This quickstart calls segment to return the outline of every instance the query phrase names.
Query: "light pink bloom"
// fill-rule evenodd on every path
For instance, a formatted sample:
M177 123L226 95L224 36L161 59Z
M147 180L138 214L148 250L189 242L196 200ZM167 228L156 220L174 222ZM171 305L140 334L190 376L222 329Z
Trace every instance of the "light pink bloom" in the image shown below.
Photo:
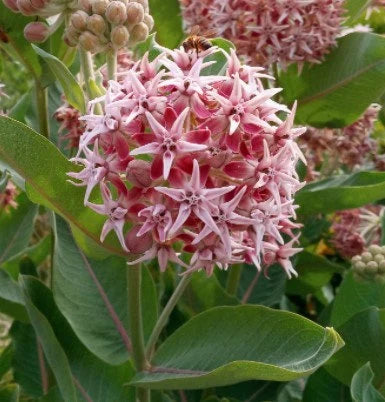
M176 119L169 130L163 126L147 111L145 114L154 134L152 138L154 141L137 148L130 152L130 155L134 156L144 154L153 154L162 155L163 173L164 180L168 178L174 159L178 155L182 153L206 150L207 145L185 141L182 136L186 118L190 112L188 106ZM198 142L202 137L207 141L210 134L207 130L199 130L195 131L191 131L185 134L186 137L195 138ZM148 133L143 136L149 137Z

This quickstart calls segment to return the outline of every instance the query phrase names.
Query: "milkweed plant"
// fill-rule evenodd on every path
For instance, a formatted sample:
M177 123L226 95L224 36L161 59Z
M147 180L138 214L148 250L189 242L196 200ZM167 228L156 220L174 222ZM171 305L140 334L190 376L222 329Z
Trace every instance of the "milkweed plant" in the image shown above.
M385 119L382 108L385 89L385 2L379 1L319 0L2 0L0 20L0 399L8 401L166 402L336 401L385 402L385 367L383 363L385 331L385 250L384 219L385 191Z

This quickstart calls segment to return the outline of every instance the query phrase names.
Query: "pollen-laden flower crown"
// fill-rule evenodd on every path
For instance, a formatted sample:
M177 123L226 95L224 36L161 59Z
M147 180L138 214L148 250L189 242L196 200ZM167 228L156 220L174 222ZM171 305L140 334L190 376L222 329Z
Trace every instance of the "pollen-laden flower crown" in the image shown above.
M198 55L193 51L185 52L182 48L172 51L166 50L150 63L147 54L117 81L110 81L105 96L90 102L88 115L80 117L86 124L86 130L80 139L79 154L72 160L84 167L80 172L68 174L81 186L85 186L85 204L107 218L100 237L102 242L110 231L114 231L126 253L142 254L134 263L157 258L162 272L171 260L186 268L188 272L202 269L211 275L215 265L224 270L231 264L244 262L255 265L259 270L277 262L282 265L289 277L295 273L289 258L301 249L295 247L298 237L292 232L300 226L292 222L295 217L294 193L301 187L295 168L298 158L303 158L295 139L304 132L304 128L293 128L295 104L292 111L270 99L281 90L277 88L264 89L262 79L271 86L272 77L263 74L263 68L241 65L233 49L228 57L226 75L205 75L214 61L205 61L205 56L222 51L215 47ZM101 192L103 204L90 202L90 193L98 188ZM96 114L93 107L97 103L103 104L103 114ZM185 253L182 258L176 249ZM279 117L287 114L286 121Z

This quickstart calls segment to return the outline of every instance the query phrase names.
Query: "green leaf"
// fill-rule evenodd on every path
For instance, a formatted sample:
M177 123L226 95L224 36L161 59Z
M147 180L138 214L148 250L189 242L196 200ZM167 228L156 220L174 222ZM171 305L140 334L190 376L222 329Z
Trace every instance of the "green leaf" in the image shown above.
M9 344L2 352L0 356L0 379L1 381L3 377L11 368L14 352L13 345Z
M320 290L323 286L327 285L334 273L343 273L345 270L343 266L333 262L322 256L314 254L308 251L303 251L297 255L294 265L298 273L298 277L286 282L286 287L289 294L294 294L305 295L309 293L314 293Z
M277 397L277 394L280 388L282 388L282 383L273 381L248 381L238 384L224 387L220 387L215 390L216 395L220 398L227 398L231 400L253 402L258 402L275 401Z
M357 313L370 307L375 306L379 308L385 308L385 284L380 284L373 281L366 281L358 282L353 277L352 272L349 272L344 279L335 298L331 315L331 324L337 328L347 321Z
M131 344L128 334L126 262L123 258L111 257L102 261L97 261L89 259L81 252L74 241L69 227L61 218L57 217L55 227L56 240L55 245L53 279L53 291L56 303L63 314L71 324L73 329L81 341L94 353L100 358L111 364L119 364L126 361L131 350ZM157 299L155 287L147 269L143 268L142 284L144 323L145 338L149 337L157 318Z
M357 21L362 15L367 8L367 7L371 5L372 1L370 0L346 0L344 3L344 7L347 11L346 15L347 19L344 24L351 26L358 22Z
M61 215L87 237L102 248L112 253L125 255L116 239L107 238L103 244L99 239L102 227L104 223L104 217L94 212L89 208L84 207L84 188L75 186L67 182L67 173L71 171L77 171L79 168L67 160L52 143L23 124L0 115L0 160L9 166L26 180L28 195L32 201L45 206Z
M372 307L356 314L341 326L337 328L345 343L345 347L334 355L325 365L326 370L344 384L349 385L355 372L364 364L369 361L375 374L374 383L376 387L384 383L385 373L385 309L380 310L376 307Z
M157 42L163 46L172 49L179 47L184 36L184 33L182 27L182 22L180 4L178 0L149 0L150 13L153 18L155 23L154 30L156 33Z
M351 394L354 402L385 402L385 398L380 394L373 384L374 374L370 366L370 363L368 362L357 371L354 375L352 379L351 388Z
M17 282L16 283L6 271L0 270L0 311L16 319L25 322L29 322L28 317L24 305L24 301L21 290Z
M343 127L356 121L369 105L378 100L385 90L385 37L370 33L353 33L338 39L338 45L325 59L323 63L315 65L306 65L299 76L294 65L279 76L279 85L286 89L283 94L286 103L290 104L298 99L298 107L296 117L298 123L319 127Z
M256 283L251 292L247 300L247 304L260 304L271 307L279 303L285 291L285 285L287 276L282 267L277 264L270 267L266 277L263 273L258 276ZM247 265L245 264L242 271L237 294L239 299L242 300L251 283L256 279L258 272L254 266Z
M51 250L52 246L52 238L50 235L45 237L38 243L26 248L2 264L1 263L1 268L8 272L12 278L16 280L18 276L20 264L21 264L23 260L27 258L33 262L35 266L39 266L46 258L49 254Z
M211 61L215 61L215 63L207 67L202 70L201 75L205 76L208 75L224 75L225 70L228 61L226 56L221 52L219 51L215 53L206 57L204 61L207 62ZM230 53L230 49L236 49L232 42L222 38L214 38L209 40L213 46L217 46L228 54Z
M195 314L219 305L237 305L239 302L236 297L229 295L222 287L214 274L210 278L203 272L198 272L193 274L189 284L183 294L181 301L188 310Z
M302 317L292 313L259 306L244 305L235 307L217 307L197 315L177 330L160 346L153 359L151 371L138 373L131 383L137 386L159 389L190 389L229 385L248 380L263 380L288 381L309 374L325 362L343 345L343 341L332 328L324 328Z
M0 402L18 402L20 394L18 385L10 384L1 389L0 392Z
M75 386L67 357L63 349L58 341L50 324L46 317L36 308L31 299L30 294L36 290L33 288L34 280L26 276L22 276L20 282L24 291L24 296L26 308L32 324L39 339L46 358L55 376L59 388L64 400L67 402L77 401Z
M67 100L69 104L70 104L84 114L86 111L86 107L84 94L82 89L79 84L75 78L71 73L65 64L56 57L46 52L37 46L33 45L33 47L37 54L45 60L49 67L60 83L62 87Z
M296 198L296 202L300 207L298 212L305 215L321 213L326 213L340 210L360 207L365 205L385 198L385 172L358 172L350 175L342 175L332 178L309 184L297 193Z
M4 210L0 214L0 265L5 261L11 258L27 247L29 241L33 231L33 224L37 211L37 206L29 201L25 193L21 193L16 199L18 206L17 208L11 208L7 214Z
M38 280L34 278L27 278L28 282L28 290L30 299L35 307L46 319L65 353L69 363L71 371L77 391L77 396L78 400L87 402L91 401L95 402L118 401L134 401L133 389L125 384L133 377L133 368L129 362L122 365L111 366L105 363L87 350L77 337L64 317L58 309L53 298L52 292ZM63 399L67 402L66 398Z
M134 50L136 58L138 59L144 56L145 53L148 52L148 56L150 61L154 60L160 53L161 55L161 51L158 44L155 39L156 34L152 32L145 41L141 42L135 46Z
M43 395L42 376L41 368L45 366L42 360L39 361L38 344L36 336L33 327L29 324L25 324L17 321L13 323L10 331L10 335L12 339L12 343L14 350L14 354L12 362L13 378L21 387L24 393L32 397L39 397Z
M347 387L328 373L324 368L320 368L308 378L304 392L303 397L303 402L324 402L328 401L339 402L351 402L350 392L348 387Z

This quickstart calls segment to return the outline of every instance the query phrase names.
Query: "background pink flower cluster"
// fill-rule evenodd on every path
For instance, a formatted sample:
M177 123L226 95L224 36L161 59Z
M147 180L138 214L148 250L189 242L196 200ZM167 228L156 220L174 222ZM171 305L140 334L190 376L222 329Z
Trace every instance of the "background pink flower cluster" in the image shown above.
M305 131L301 128L293 128L294 113L271 98L281 90L276 88L265 89L261 80L271 83L271 78L262 73L261 68L242 65L233 50L229 56L225 75L207 75L215 61L204 61L205 56L221 51L214 47L204 53L186 52L182 49L167 51L150 62L147 54L117 81L110 81L105 96L90 103L89 114L80 118L86 123L86 129L80 140L78 156L72 160L83 166L82 171L69 173L77 185L86 187L84 204L107 218L100 237L102 242L110 231L115 231L124 251L141 255L135 262L157 258L161 271L165 270L169 260L175 262L191 271L203 269L210 275L215 265L224 270L231 264L244 262L254 264L258 269L265 268L276 262L281 264L289 276L295 272L289 258L301 249L294 247L298 237L292 231L298 227L292 220L295 216L294 193L302 186L294 169L299 158L303 157L296 143L296 138ZM99 187L103 204L91 202L91 192ZM95 103L103 104L103 114L96 114ZM179 251L187 252L182 260ZM279 117L288 114L285 121Z
M337 37L341 31L341 23L343 19L343 0L231 0L227 1L217 0L181 0L183 15L187 31L195 25L200 25L203 30L215 28L217 35L227 38L235 44L240 54L257 65L267 66L275 62L280 62L283 66L295 62L302 63L306 61L314 63L319 62L335 43Z

